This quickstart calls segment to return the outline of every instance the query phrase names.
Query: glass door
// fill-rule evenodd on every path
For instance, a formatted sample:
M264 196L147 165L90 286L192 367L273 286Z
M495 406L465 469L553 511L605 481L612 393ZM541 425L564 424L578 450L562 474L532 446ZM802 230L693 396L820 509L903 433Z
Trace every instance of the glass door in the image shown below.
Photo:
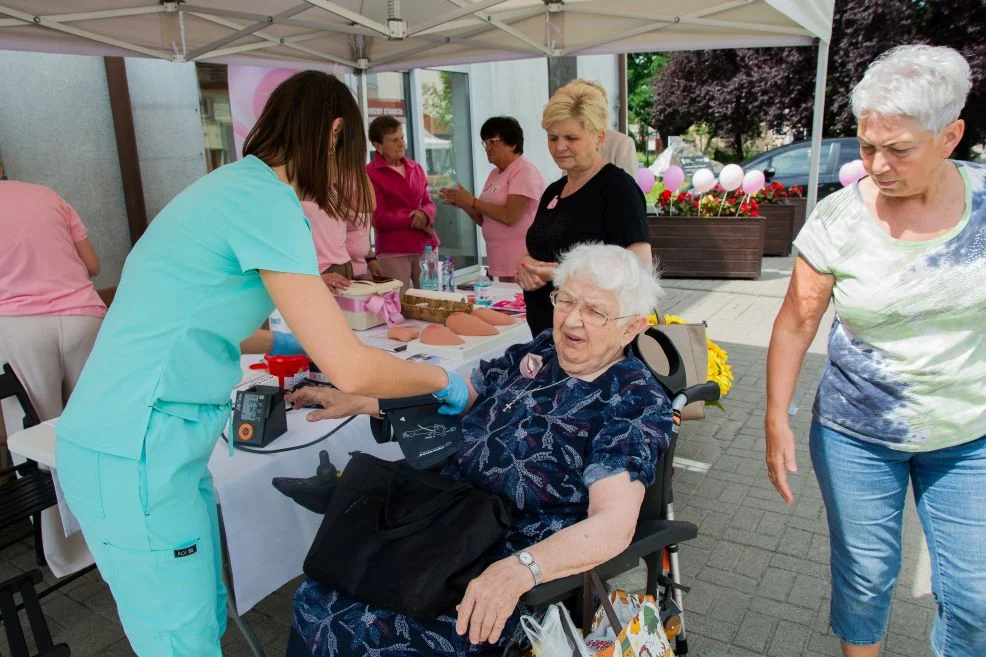
M452 256L455 267L459 270L479 264L477 245L477 227L464 211L442 204L437 190L460 183L475 194L472 161L473 160L468 73L432 70L419 70L415 76L418 87L416 91L422 108L420 145L425 155L417 160L425 169L429 179L429 189L438 209L435 226L441 242L440 252L441 256Z

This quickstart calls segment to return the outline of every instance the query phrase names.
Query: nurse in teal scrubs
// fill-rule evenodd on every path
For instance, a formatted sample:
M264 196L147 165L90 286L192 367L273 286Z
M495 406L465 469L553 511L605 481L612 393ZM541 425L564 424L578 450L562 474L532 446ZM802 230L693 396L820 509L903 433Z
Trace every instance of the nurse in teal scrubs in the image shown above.
M139 657L221 657L220 640L226 625L225 591L222 584L216 502L207 464L230 413L230 393L241 377L240 353L307 353L339 389L380 398L433 393L444 402L443 412L460 413L469 394L462 378L435 366L409 363L363 345L352 332L319 275L311 231L298 199L312 199L331 216L354 218L372 204L372 192L363 170L366 144L360 112L349 90L333 76L306 70L276 87L243 147L244 158L206 175L177 196L153 221L127 259L117 293L77 386L57 428L56 464L59 480L103 577L110 585L126 634ZM276 305L301 344L283 335L256 330Z

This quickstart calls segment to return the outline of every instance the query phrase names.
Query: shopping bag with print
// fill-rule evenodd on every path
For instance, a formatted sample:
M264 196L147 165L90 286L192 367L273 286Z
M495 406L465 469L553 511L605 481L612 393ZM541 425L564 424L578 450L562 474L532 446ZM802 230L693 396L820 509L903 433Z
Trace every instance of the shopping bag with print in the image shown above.
M602 603L594 616L590 632L584 641L590 653L598 657L674 657L662 620L660 609L652 596L630 594L618 589L607 594L596 572L591 572L593 585Z

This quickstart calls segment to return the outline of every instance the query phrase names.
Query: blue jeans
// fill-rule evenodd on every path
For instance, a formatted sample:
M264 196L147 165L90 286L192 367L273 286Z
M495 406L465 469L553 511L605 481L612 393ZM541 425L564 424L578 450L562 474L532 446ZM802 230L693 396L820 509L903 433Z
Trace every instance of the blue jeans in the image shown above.
M932 566L932 587L938 606L930 643L939 657L981 657L986 655L986 454L986 437L954 447L925 452L904 452L868 442L826 428L814 420L810 434L811 457L826 508L830 532L832 583L831 625L833 633L847 644L868 645L881 641L886 631L893 588L900 568L902 523L908 480L912 481L918 514L926 536Z

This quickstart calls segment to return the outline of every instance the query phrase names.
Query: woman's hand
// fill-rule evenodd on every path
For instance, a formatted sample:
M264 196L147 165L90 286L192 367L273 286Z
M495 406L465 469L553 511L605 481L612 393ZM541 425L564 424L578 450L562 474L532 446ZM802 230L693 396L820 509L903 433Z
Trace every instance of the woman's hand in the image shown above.
M458 616L456 624L456 632L463 637L468 630L469 641L474 645L483 642L496 643L499 639L506 622L514 611L521 596L534 586L533 574L513 555L492 564L477 577L470 582L461 603L457 607Z
M423 231L428 233L430 226L430 222L427 214L420 210L413 210L409 215L411 228Z
M330 272L326 272L321 275L322 279L333 294L338 294L348 289L351 285L351 281L341 274Z
M528 255L524 255L520 260L517 272L517 281L519 286L526 291L532 291L544 287L547 283L553 279L554 269L557 263L546 262L537 260Z
M779 420L771 420L769 417L765 424L766 448L766 462L768 470L768 477L775 488L780 494L786 504L792 504L793 496L788 483L788 473L797 473L797 468L795 452L795 437L786 418Z
M364 414L371 415L379 415L379 405L377 399L356 395L348 394L331 387L305 386L287 394L284 398L296 408L314 405L323 406L322 410L315 410L307 414L306 418L310 423L325 419L335 419Z
M472 194L461 185L461 183L457 183L456 188L442 188L439 193L442 199L445 204L452 205L464 209L471 208L473 204L474 198Z
M368 270L373 276L382 278L384 275L383 271L377 259L373 258L366 261L367 263Z

